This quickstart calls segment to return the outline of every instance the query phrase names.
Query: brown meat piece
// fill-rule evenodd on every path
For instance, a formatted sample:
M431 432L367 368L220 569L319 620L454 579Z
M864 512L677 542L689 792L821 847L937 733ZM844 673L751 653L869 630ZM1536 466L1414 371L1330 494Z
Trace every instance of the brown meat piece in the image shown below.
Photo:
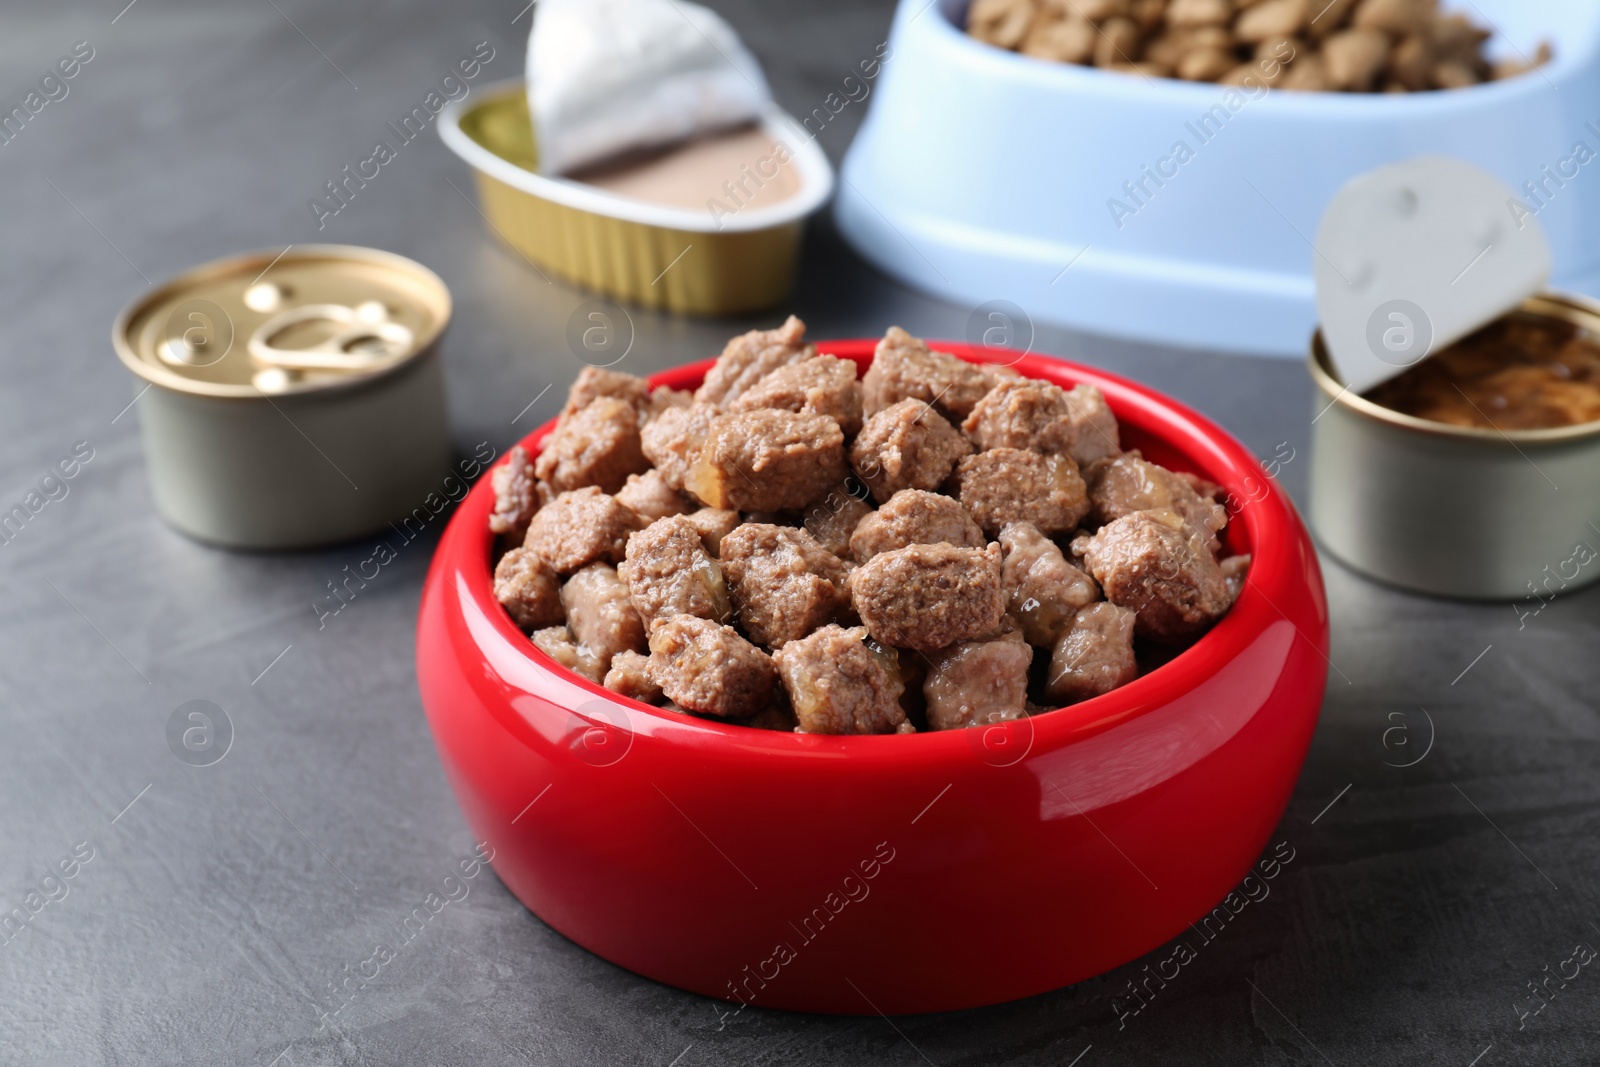
M742 520L737 512L729 509L709 508L701 508L687 514L685 518L696 529L707 552L716 557L720 555L721 540L739 526Z
M635 651L625 650L616 654L612 659L603 681L605 688L648 704L659 704L664 698L661 688L651 680L648 671L648 656Z
M509 534L519 539L525 536L528 525L541 503L533 464L520 444L513 448L502 465L494 469L490 480L497 500L489 521L491 531L497 534Z
M803 344L805 324L791 314L782 326L773 330L753 330L731 339L695 394L696 401L725 406L777 368L811 358L816 354L815 345Z
M872 636L887 645L929 651L990 635L1001 622L1006 607L1001 584L1001 549L996 543L982 550L940 544L908 546L878 555L850 575L851 601Z
M732 612L721 568L707 551L696 528L685 516L674 516L658 520L645 529L631 535L627 543L626 560L618 570L628 586L632 604L647 627L657 619L685 613L720 622L729 622Z
M591 650L581 647L574 639L569 629L565 625L536 630L531 634L530 639L534 646L561 666L595 683L600 683L606 673L606 668Z
M1029 522L1047 535L1074 530L1088 510L1087 489L1075 463L1069 456L1043 454L1011 448L996 448L961 459L952 480L960 501L988 535L993 535L1008 522Z
M951 423L921 400L910 399L901 401L870 416L852 446L850 456L852 467L880 503L903 489L935 490L942 484L957 461L973 452L971 444Z
M923 686L928 727L934 731L997 723L1025 717L1029 669L1034 651L1016 632L994 640L962 642L934 653Z
M1066 392L1066 397L1071 408L1072 432L1068 453L1080 467L1094 461L1118 454L1120 450L1119 426L1101 391L1093 385L1081 384Z
M1143 459L1136 450L1093 465L1086 472L1090 505L1089 519L1095 528L1134 512L1166 508L1177 512L1204 536L1211 551L1215 552L1218 546L1217 533L1226 526L1228 519L1226 508L1198 492L1194 480Z
M1230 608L1242 592L1246 581L1252 558L1250 554L1241 554L1221 560L1219 564L1227 589Z
M980 450L1005 447L1043 452L1069 453L1075 430L1073 411L1064 389L1050 382L1031 379L1016 379L997 383L974 407L961 427Z
M1079 610L1100 598L1100 592L1093 579L1067 560L1058 546L1029 523L1008 523L1000 530L999 539L1004 555L1002 581L1008 600L1008 613L1018 624L1025 639L1032 645L1050 647Z
M717 409L709 405L695 404L688 408L671 407L650 421L641 431L641 448L648 460L653 463L664 482L673 489L683 489L684 480L711 423L718 415Z
M826 355L818 355L774 370L725 406L729 412L758 410L767 408L802 413L828 415L838 422L846 437L853 437L862 425L862 394L854 361Z
M1190 637L1212 624L1230 605L1225 578L1202 534L1196 531L1175 510L1165 509L1131 513L1104 526L1094 535L1074 539L1071 551L1085 559L1089 572L1099 582L1107 599L1137 612L1137 633L1162 640Z
M913 544L947 543L957 547L981 549L987 544L982 532L959 502L947 496L916 489L907 489L896 493L881 508L862 519L850 538L850 551L858 563L865 563L878 554Z
M561 587L561 599L566 610L568 627L579 643L594 655L604 671L616 654L626 650L641 651L646 647L644 626L630 599L628 588L611 565L596 562L577 572Z
M535 552L559 574L567 574L596 561L614 562L624 559L627 537L641 525L635 513L594 486L559 495L536 514L529 526L524 545Z
M708 506L744 510L774 511L803 508L841 481L845 474L844 435L831 417L772 410L761 410L723 415L713 420L685 479L685 488Z
M925 342L897 326L891 326L876 347L873 360L862 380L864 413L868 417L908 399L917 400L934 407L953 422L963 420L994 384L995 376L981 367L945 353L931 351Z
M506 609L518 626L526 631L561 624L565 618L560 596L560 586L557 576L535 552L525 547L516 547L508 551L495 567L493 583L496 598Z
M596 486L608 493L614 493L624 485L629 474L643 473L651 465L642 451L638 415L631 403L615 397L599 397L577 412L562 419L544 443L535 466L538 477L548 482L558 492Z
M602 397L608 397L626 401L642 417L649 408L650 385L646 380L635 375L589 366L583 369L570 387L565 405L561 413L563 417L579 412L593 401Z
M847 599L845 565L803 529L747 522L722 540L721 563L733 593L740 624L755 642L776 649L830 621Z
M641 411L641 426L648 424L668 409L686 410L693 406L694 400L693 392L660 385L652 390L645 406Z
M741 724L747 727L789 733L796 732L799 727L798 720L781 685L774 688L773 699L765 709Z
M665 517L682 514L691 510L689 502L681 493L669 485L658 470L652 469L642 474L630 475L625 484L615 495L618 501L632 510L646 523Z
M896 653L891 649L874 649L865 644L866 630L860 627L846 629L830 624L799 640L789 642L774 657L782 681L798 721L800 732L820 734L875 734L913 731L899 702L904 687L899 675Z
M862 519L873 512L871 505L850 492L848 487L854 483L851 479L837 487L805 509L802 525L827 550L842 558L849 557L850 536Z
M1134 679L1138 672L1133 646L1136 621L1134 612L1116 604L1100 602L1080 610L1054 645L1045 690L1052 699L1069 704L1106 693Z
M744 639L734 628L689 615L677 615L656 623L649 636L649 675L670 699L687 711L727 718L741 718L758 714L768 706L777 680L777 671L769 656Z

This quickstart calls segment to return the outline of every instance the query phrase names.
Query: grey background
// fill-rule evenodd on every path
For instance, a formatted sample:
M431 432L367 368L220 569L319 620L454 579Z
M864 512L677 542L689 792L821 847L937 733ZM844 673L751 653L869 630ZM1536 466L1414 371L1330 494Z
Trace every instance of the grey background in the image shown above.
M153 281L223 253L322 239L383 247L423 260L452 286L458 309L444 348L456 445L504 447L552 414L579 364L564 344L566 320L585 294L543 281L484 232L465 169L430 135L411 144L319 235L306 202L483 39L498 50L479 83L520 74L527 23L520 1L317 5L298 0L6 3L0 43L0 99L9 109L75 40L89 40L96 57L0 156L0 353L0 510L16 502L80 439L95 458L0 554L0 914L18 906L80 841L95 855L19 936L0 946L0 1064L727 1063L1144 1064L1591 1064L1600 1058L1600 973L1588 967L1520 1031L1515 1005L1582 940L1600 946L1596 885L1600 736L1594 700L1600 592L1566 597L1520 626L1511 606L1442 603L1381 589L1328 561L1335 671L1310 759L1278 835L1298 851L1293 864L1141 1014L1119 1029L1110 1000L1151 958L1071 988L1006 1006L943 1016L839 1019L750 1010L719 1031L717 1003L650 983L599 960L544 927L485 872L320 1034L314 1002L452 871L473 845L440 770L413 682L413 620L438 522L320 632L310 605L370 544L302 555L239 555L201 547L163 527L148 497L131 382L106 343L114 313ZM1302 498L1312 390L1300 364L1144 348L1040 327L1036 348L1137 376L1205 410L1263 456L1295 450L1279 476ZM781 104L806 113L884 38L885 2L767 5L718 2L765 64ZM823 217L811 229L796 309L819 337L876 334L891 322L929 336L963 336L970 311L911 293L862 266ZM744 322L690 322L637 312L638 340L627 369L642 372L713 354ZM190 699L220 704L237 735L225 760L204 769L182 764L166 746L168 716ZM864 110L852 103L820 138L837 162Z

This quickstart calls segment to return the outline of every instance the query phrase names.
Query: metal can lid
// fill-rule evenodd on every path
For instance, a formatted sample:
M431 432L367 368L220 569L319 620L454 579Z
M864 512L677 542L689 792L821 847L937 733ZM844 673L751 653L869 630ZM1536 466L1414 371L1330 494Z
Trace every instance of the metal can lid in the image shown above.
M185 272L124 308L113 328L113 345L125 365L147 381L180 392L217 397L255 398L335 388L385 374L428 349L447 325L452 309L450 293L439 276L411 259L379 250L342 245L292 246L209 262Z

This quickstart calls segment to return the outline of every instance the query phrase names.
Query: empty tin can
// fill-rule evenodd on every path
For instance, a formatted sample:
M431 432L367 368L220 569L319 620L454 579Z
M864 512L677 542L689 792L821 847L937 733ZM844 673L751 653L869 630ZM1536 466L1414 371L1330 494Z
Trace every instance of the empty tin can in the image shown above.
M1600 422L1548 429L1503 431L1447 425L1394 412L1348 390L1338 376L1319 332L1313 339L1308 365L1320 392L1315 408L1309 518L1325 550L1360 572L1392 585L1430 594L1473 599L1543 599L1600 580ZM1592 338L1600 338L1600 303L1583 297L1548 292L1526 300L1514 314L1570 322Z
M451 297L441 279L417 262L387 252L350 246L306 245L219 260L194 268L135 301L117 317L111 340L119 357L143 382L136 397L154 500L162 517L178 530L203 541L236 548L291 549L342 541L375 531L414 508L449 472L451 453L437 343L451 316Z

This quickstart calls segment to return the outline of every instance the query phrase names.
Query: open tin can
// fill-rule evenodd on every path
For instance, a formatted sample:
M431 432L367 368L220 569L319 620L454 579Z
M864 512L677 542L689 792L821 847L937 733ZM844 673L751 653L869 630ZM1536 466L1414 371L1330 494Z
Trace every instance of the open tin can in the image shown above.
M1504 431L1447 425L1391 411L1349 390L1339 378L1319 331L1313 338L1308 366L1320 393L1315 407L1309 519L1323 548L1353 568L1388 584L1429 594L1478 599L1546 598L1600 580L1600 421L1549 429ZM1509 314L1569 322L1591 338L1600 339L1600 303L1583 297L1546 292L1529 299Z
M144 382L137 397L151 486L158 510L170 525L197 539L233 548L288 549L337 542L372 532L414 508L449 472L451 452L437 343L451 316L451 297L441 279L420 264L392 253L350 246L306 245L218 260L192 269L135 301L118 316L111 337L119 358Z

